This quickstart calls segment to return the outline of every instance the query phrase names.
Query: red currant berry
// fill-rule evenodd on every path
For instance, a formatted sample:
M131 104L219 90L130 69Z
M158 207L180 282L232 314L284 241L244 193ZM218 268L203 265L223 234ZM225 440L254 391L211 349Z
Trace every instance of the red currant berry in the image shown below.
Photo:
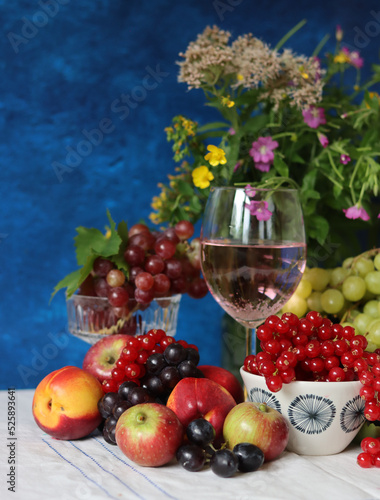
M279 341L275 339L273 339L264 343L264 350L269 353L272 354L276 355L277 354L281 351L281 346Z
M122 352L122 356L123 360L127 363L130 363L135 361L138 355L138 349L137 349L134 347L128 347L128 346L124 348Z
M364 386L361 387L359 392L361 399L363 399L365 401L370 401L374 399L375 395L375 391L373 387L364 385Z
M125 369L125 375L130 379L136 379L140 377L141 371L141 365L140 365L136 363L131 363L127 365Z
M368 364L366 360L362 358L358 358L360 359L355 359L353 367L355 372L359 373L364 370L367 370L368 368Z
M265 342L273 338L273 332L271 328L269 326L265 325L261 325L261 326L257 328L256 333L257 338L261 341Z
M256 355L252 354L247 356L246 356L244 360L244 369L245 371L253 373L250 368L252 362L256 367Z
M272 375L266 378L266 382L268 389L272 392L279 392L277 391L281 390L282 386L283 383L280 375Z
M345 379L345 374L344 370L340 367L333 367L335 368L330 369L328 373L328 380L331 382L335 382L344 381Z
M349 326L345 326L342 331L341 336L342 338L346 340L351 340L354 336L355 338L355 330L353 327Z
M273 315L271 315L266 319L264 324L268 326L272 329L274 330L277 324L280 320L281 319L277 317L279 316Z
M288 361L289 366L294 368L296 366L297 362L297 356L295 352L293 351L285 351L287 352L283 352L281 356Z
M164 349L169 345L175 342L174 338L170 336L166 336L161 339L160 344Z
M353 367L354 361L355 361L355 357L352 351L348 351L344 353L343 353L340 359L343 366L348 367Z
M323 371L325 367L325 363L323 359L318 357L315 357L310 360L310 364L309 365L312 372L314 372L318 373Z
M263 361L262 363L258 365L258 369L260 374L264 376L268 376L273 375L276 369L275 365L272 361L268 362L269 361Z
M293 313L289 312L285 313L281 316L282 321L286 321L290 326L293 329L297 329L299 324L299 319L297 315Z
M295 380L296 380L296 374L294 368L290 367L289 366L286 370L282 370L279 374L283 383L287 384Z
M311 340L311 341L307 343L305 347L307 355L311 358L318 357L321 351L321 346L319 341L315 339L316 340Z
M335 351L334 344L333 342L329 340L326 340L322 342L320 348L321 346L320 354L326 358L331 356L334 355Z
M294 346L298 346L302 345L305 346L308 341L308 339L307 335L303 334L298 334L294 336L292 340Z
M324 363L325 367L328 371L332 369L333 368L340 366L340 362L338 357L336 356L330 356L326 358L325 357Z
M307 319L306 318L302 318L299 323L298 331L308 336L309 336L313 333L314 329L313 323Z
M373 458L371 454L366 452L361 452L357 457L357 463L360 467L365 468L370 468L374 466L373 462Z
M317 328L321 326L323 321L323 318L319 312L313 311L311 311L306 314L306 319L310 321L311 322L313 326Z
M322 341L328 340L332 338L333 338L334 335L331 328L327 326L323 326L318 329L318 339Z
M113 392L117 392L118 388L118 384L116 380L111 379L107 379L102 382L102 388L104 393Z
M344 353L349 349L349 347L347 343L344 339L338 339L334 341L335 354L338 356L340 356Z
M369 371L364 371L363 369L363 371L359 373L359 379L362 384L367 386L372 386L375 376Z
M370 453L371 455L375 455L379 453L380 453L380 439L372 437L366 437L364 438L363 438L360 444L362 451Z

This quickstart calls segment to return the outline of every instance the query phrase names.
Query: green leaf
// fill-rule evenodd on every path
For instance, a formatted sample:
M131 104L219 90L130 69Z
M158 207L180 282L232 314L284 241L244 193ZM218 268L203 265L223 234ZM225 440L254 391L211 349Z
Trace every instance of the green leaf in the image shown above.
M289 175L289 169L286 163L276 154L274 157L273 165L276 171L283 177L288 177Z
M50 298L50 302L52 299L58 291L64 288L67 288L67 292L68 296L73 294L78 287L78 284L80 280L81 276L81 269L72 272L60 281L57 284L54 288L54 290Z
M327 237L329 230L329 222L323 217L315 214L308 217L306 221L307 223L306 227L306 231L309 237L316 239L320 245L323 245Z
M193 187L188 183L184 181L180 180L177 181L178 192L183 195L186 196L192 196L194 191L193 192Z
M118 253L119 247L121 242L121 238L115 230L115 224L110 215L107 209L107 215L110 222L110 230L111 234L110 237L106 237L102 232L94 228L86 228L82 226L77 228L77 235L74 239L75 243L77 261L78 265L85 265L88 256L94 253L105 258Z
M198 132L203 133L208 131L211 130L217 129L224 128L224 129L229 127L229 124L225 122L221 122L215 121L217 122L212 122L208 124L202 126L197 129Z
M241 129L246 133L253 134L257 133L256 132L265 128L267 124L269 119L267 115L261 114L255 116L248 119L244 124Z
M121 221L118 225L117 230L117 232L122 242L123 243L127 244L129 239L128 233L128 229L127 224L125 221Z

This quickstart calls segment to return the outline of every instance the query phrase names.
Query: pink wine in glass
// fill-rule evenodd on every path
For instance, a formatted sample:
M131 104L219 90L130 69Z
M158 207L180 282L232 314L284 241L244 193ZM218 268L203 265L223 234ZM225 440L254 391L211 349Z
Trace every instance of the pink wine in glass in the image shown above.
M250 328L260 325L269 315L277 313L293 294L302 276L306 263L306 245L302 243L279 243L267 241L266 244L239 244L224 240L203 240L201 244L201 254L202 270L211 293L220 306L231 316L240 323Z

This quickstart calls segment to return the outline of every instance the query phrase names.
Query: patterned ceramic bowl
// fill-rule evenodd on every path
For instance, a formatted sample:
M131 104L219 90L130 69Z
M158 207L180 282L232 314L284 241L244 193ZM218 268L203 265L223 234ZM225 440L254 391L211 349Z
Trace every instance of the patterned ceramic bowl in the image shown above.
M254 402L263 402L282 413L289 423L289 440L287 449L301 455L331 455L341 452L348 446L359 431L365 420L364 413L364 402L359 395L361 385L360 381L344 382L322 382L296 381L283 385L282 389L276 393L272 393L267 387L264 377L246 372L242 367L240 372L246 388L248 400Z

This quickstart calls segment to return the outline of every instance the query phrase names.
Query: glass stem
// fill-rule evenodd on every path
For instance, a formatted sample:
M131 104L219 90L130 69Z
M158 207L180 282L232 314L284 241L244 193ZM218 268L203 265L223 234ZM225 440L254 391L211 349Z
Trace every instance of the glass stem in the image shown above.
M245 330L245 338L246 356L252 354L252 330L248 327L246 325Z

